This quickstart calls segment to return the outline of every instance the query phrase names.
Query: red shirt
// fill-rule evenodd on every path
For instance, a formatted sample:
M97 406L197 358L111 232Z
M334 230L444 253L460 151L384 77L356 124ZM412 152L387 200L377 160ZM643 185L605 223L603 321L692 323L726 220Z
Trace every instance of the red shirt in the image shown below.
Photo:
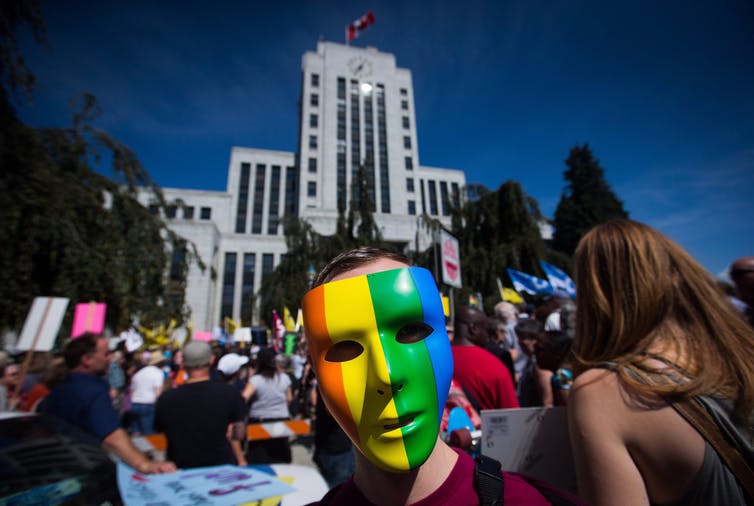
M478 496L473 486L474 461L468 454L454 448L459 456L450 474L443 484L427 497L410 506L465 506L478 504ZM508 506L525 505L529 506L550 505L537 489L530 485L519 475L502 472L504 482L504 504ZM332 489L319 503L311 503L322 505L345 506L360 505L374 505L358 490L352 477L341 485Z
M454 363L454 371L453 378L479 402L482 409L494 409L515 408L519 407L512 379L508 370L499 359L479 346L451 346Z

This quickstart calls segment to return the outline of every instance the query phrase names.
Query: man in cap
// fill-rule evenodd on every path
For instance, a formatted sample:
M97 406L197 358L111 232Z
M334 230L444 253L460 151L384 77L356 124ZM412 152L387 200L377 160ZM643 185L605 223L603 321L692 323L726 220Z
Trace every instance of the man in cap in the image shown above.
M243 438L245 430L245 406L239 391L231 385L210 381L210 367L214 358L210 345L201 341L191 341L183 347L183 363L189 378L184 385L164 393L157 401L155 420L155 426L158 431L165 433L167 440L167 456L181 468L187 468L229 464L244 465L244 462L238 462L227 436L229 432L231 439L239 441Z
M114 453L127 464L142 473L159 473L176 471L173 462L160 462L152 461L135 447L125 430L120 427L118 415L112 405L107 382L103 378L108 368L108 341L104 336L86 333L69 341L64 348L63 354L69 373L62 384L52 390L39 407L38 411L59 417L93 435L100 440L103 448Z
M475 463L467 454L450 448L439 437L439 426L453 371L453 361L440 297L431 274L425 269L409 266L403 255L373 248L360 248L339 255L320 272L302 302L306 336L322 400L356 447L356 467L353 477L330 491L321 503L334 505L371 504L477 504L479 495L474 483ZM520 504L535 505L548 504L542 495L520 477L495 470L503 478L504 486L497 489L507 505Z

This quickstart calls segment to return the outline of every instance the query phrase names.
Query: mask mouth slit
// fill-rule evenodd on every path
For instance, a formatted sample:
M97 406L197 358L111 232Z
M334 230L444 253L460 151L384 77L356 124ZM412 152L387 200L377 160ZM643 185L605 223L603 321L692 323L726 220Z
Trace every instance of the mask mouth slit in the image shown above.
M414 421L413 417L403 421L399 421L395 423L389 424L387 424L383 426L385 430L389 430L389 431L404 427Z

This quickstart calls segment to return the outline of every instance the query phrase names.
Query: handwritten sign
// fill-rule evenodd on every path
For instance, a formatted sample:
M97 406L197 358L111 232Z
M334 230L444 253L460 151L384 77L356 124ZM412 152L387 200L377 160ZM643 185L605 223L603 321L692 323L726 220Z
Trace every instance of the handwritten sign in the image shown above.
M296 490L270 475L254 469L227 465L189 469L161 475L143 475L119 461L117 472L118 487L123 501L127 506L149 504L153 506L232 506L248 502L286 494Z
M74 314L71 338L76 338L87 332L98 334L103 332L104 328L106 309L106 303L80 303L76 305Z
M484 455L492 457L500 461L504 470L522 473L537 478L574 493L577 489L575 471L570 444L565 406L553 408L525 408L519 409L485 410L481 411L482 425L481 450Z
M36 297L28 314L16 347L20 351L48 351L52 350L54 342L60 328L69 300L68 298Z

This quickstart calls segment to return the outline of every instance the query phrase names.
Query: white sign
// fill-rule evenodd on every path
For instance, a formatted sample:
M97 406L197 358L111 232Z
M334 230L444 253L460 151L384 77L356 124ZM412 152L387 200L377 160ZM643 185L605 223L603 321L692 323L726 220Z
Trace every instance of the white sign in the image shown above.
M251 334L251 327L241 327L236 329L233 336L233 341L237 343L242 342L251 342L252 337Z
M481 410L482 427L481 450L482 454L500 460L503 470L516 472L534 477L573 493L577 493L577 484L568 431L568 427L565 407L533 408L490 410Z
M458 288L462 288L461 274L460 251L457 239L443 230L439 233L441 251L442 279L445 284Z
M20 351L48 351L52 350L54 342L60 328L69 300L68 298L53 297L36 297L28 314L16 347Z

